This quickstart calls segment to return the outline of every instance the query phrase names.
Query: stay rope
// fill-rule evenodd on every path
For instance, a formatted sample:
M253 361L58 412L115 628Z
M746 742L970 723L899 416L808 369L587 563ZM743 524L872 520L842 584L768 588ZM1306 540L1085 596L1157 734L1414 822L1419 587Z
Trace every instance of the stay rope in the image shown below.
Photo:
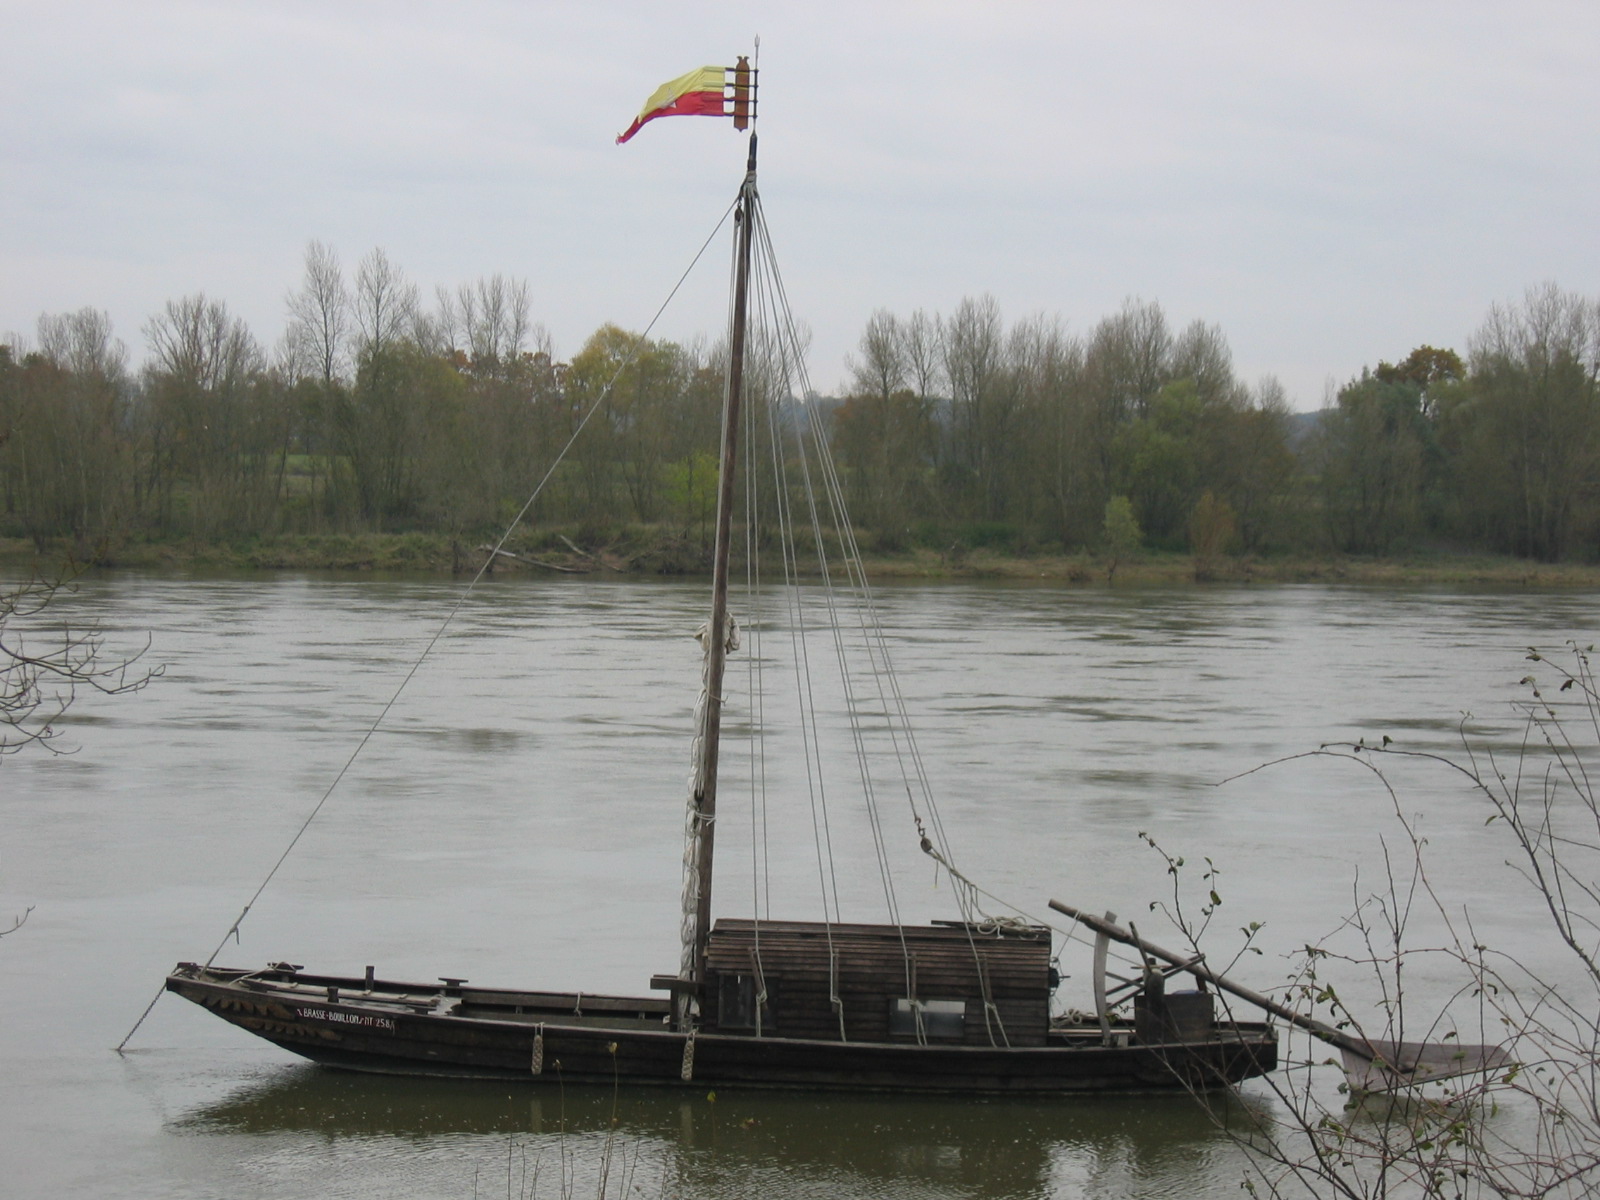
M784 572L784 594L793 657L796 664L795 685L816 852L818 875L831 962L834 955L831 924L841 920L837 876L832 849L832 831L816 700L812 685L809 632L800 594L792 499L780 482L775 494ZM789 376L782 363L770 364L773 343L769 336L762 339L763 354L771 368L763 373L769 394L766 407L768 444L773 479L781 481L785 473L784 441L778 398L788 388ZM770 332L771 288L770 265L764 254L763 224L754 226L758 236L758 302L770 318L761 327Z
M648 337L726 224L738 201L731 202L670 290L631 349L596 396L532 490L485 557L485 561L463 588L452 606L335 775L202 966L209 968L231 939L238 939L240 926L362 754L417 673L462 610L514 531L519 528L579 438L607 399L623 374L648 347ZM121 1054L166 990L163 984L115 1050Z

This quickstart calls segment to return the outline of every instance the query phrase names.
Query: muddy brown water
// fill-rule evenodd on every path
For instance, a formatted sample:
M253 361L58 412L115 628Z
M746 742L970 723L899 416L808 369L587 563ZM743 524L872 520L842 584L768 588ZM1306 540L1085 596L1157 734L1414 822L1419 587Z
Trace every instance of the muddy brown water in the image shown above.
M760 1093L642 1092L362 1077L311 1067L168 996L120 1057L112 1052L176 960L205 958L383 707L457 595L447 582L372 579L110 575L87 581L56 613L99 626L114 653L144 644L165 674L134 697L82 696L61 726L66 756L31 751L0 763L0 918L34 909L22 929L0 941L7 1004L0 1014L0 1196L179 1197L574 1195L984 1197L1233 1196L1243 1169L1238 1153L1187 1098L1144 1096L1032 1102ZM1389 736L1408 748L1454 752L1464 709L1489 745L1512 749L1525 648L1593 638L1600 618L1594 595L1304 586L1114 591L952 584L884 588L878 603L942 819L963 868L991 891L1038 915L1049 897L1158 924L1148 905L1171 894L1165 863L1137 838L1142 830L1183 858L1187 902L1211 860L1222 934L1262 920L1262 950L1238 968L1243 981L1264 989L1281 981L1293 948L1332 929L1399 843L1387 793L1359 766L1313 757L1240 774L1331 741ZM287 958L316 969L523 986L634 992L675 967L682 816L704 589L700 584L585 580L494 582L470 599L218 962L246 965ZM846 916L881 920L885 903L866 822L847 805L853 762L825 754L834 870L818 867L803 759L774 735L763 820L724 798L717 910L815 918L818 877L837 890ZM1396 790L1423 825L1436 884L1474 907L1480 935L1560 971L1562 961L1474 799L1435 770L1395 763ZM918 854L905 802L890 782L877 788L903 918L951 916L949 888ZM758 659L778 694L795 688L777 658L787 620L778 604L735 659L735 675ZM1062 1003L1088 1006L1087 955L1067 948ZM733 750L724 795L748 790L749 765ZM1250 1087L1240 1102L1271 1115L1274 1099ZM781 735L795 720L775 706L767 720ZM732 728L748 724L749 703L733 701ZM843 723L824 702L825 733Z

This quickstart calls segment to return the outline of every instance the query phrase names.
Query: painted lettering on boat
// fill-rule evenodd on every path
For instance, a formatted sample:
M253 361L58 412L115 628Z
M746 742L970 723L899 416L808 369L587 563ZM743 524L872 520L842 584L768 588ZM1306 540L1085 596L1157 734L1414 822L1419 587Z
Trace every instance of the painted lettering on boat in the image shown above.
M307 1007L298 1007L297 1015L303 1019L327 1021L332 1023L381 1029L391 1032L396 1030L395 1020L386 1017L351 1013Z

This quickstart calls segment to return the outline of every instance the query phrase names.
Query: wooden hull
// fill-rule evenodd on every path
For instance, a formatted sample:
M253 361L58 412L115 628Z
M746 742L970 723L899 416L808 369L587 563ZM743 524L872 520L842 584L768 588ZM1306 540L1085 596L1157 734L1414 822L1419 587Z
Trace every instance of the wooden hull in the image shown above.
M662 999L496 990L309 975L285 968L251 972L180 964L167 979L167 988L258 1036L321 1064L367 1072L548 1082L717 1087L819 1088L920 1093L1056 1094L1125 1090L1197 1089L1232 1083L1273 1070L1277 1061L1277 1036L1267 1024L1221 1023L1204 1039L1145 1046L1122 1028L1106 1046L1098 1030L1055 1031L1043 1046L1016 1047L827 1041L674 1031L667 1024L668 1004Z

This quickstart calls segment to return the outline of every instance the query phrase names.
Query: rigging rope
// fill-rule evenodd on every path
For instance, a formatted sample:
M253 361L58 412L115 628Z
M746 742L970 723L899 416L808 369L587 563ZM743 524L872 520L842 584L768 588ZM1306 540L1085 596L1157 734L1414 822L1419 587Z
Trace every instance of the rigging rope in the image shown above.
M785 485L789 474L784 450L787 440L779 406L792 396L810 394L803 351L758 199L753 203L758 305L766 318L759 327L770 334L758 340L767 369L757 374L769 387L768 420L781 517L780 528L797 669L808 777L813 783L813 821L820 871L824 862L832 889L835 920L839 911L836 876L826 804L819 725L810 669L807 630L799 599L800 590L794 520ZM857 701L832 572L827 555L823 522L806 447L813 441L825 449L824 434L807 407L804 428L796 439L808 518L813 539L837 668L888 916L900 939L908 996L914 995L914 962L906 942L862 722L862 707ZM854 567L848 572L852 583L864 583L864 575ZM839 507L832 504L835 531L849 523L838 519ZM922 1041L920 1011L912 1007ZM829 929L829 953L834 953Z
M996 936L1019 923L1014 917L993 917L984 910L980 897L1013 911L1034 928L1048 928L1068 941L1087 941L1075 925L1064 928L980 888L954 865L950 842L916 737L846 505L843 485L823 428L805 398L812 394L801 344L758 199L752 202L759 303L778 333L778 345L763 342L771 370L756 375L779 383L769 409L780 539L798 669L806 766L819 856L833 873L832 851L817 735L816 700L810 689L807 628L796 597L800 585L794 519L787 493L788 463L783 451L785 426L773 412L778 402L797 397L805 416L797 441L797 459L820 576L867 812L891 921L901 926L889 864L888 846L866 750L865 711L850 668L834 573L826 555L824 527L838 539L844 586L854 595L858 629L877 694L877 706L898 770L919 846L950 879L977 974L986 1027L992 1044L1010 1044L989 984L977 936ZM914 993L914 967L901 930L908 994L921 1041L921 1005ZM832 887L832 912L838 914L836 879ZM829 911L828 888L824 889L824 912ZM830 993L837 991L830 968Z
M759 533L762 508L756 468L758 451L747 427L753 425L747 405L740 414L747 428L742 443L744 462L743 480L745 501L745 589L746 621L751 637L751 649L746 661L746 675L753 720L748 750L751 796L751 882L753 929L753 957L762 989L756 999L756 1027L758 1037L762 1031L762 1012L767 996L764 972L761 968L761 921L763 912L771 914L771 884L765 744L766 730L765 678L762 633L763 620L761 559L759 552Z

